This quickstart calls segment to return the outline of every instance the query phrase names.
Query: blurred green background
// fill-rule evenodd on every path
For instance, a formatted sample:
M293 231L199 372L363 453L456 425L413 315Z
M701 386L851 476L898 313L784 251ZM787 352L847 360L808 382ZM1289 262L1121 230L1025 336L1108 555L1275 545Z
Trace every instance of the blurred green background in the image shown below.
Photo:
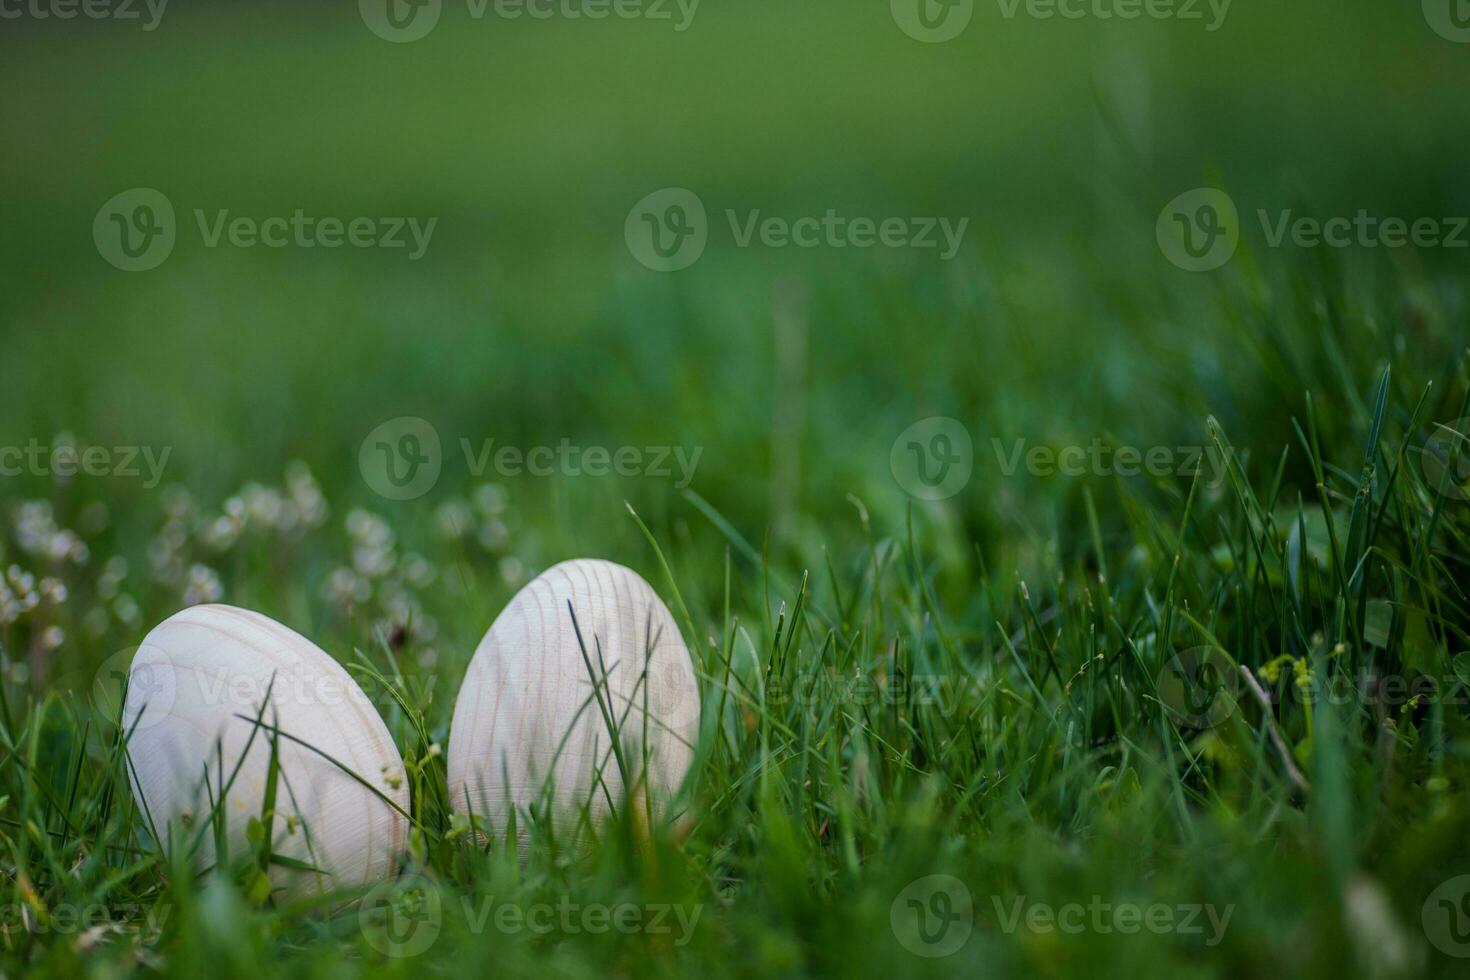
M0 171L9 190L0 235L0 441L72 431L92 441L173 445L172 475L207 493L306 458L338 492L359 492L350 463L364 434L385 417L422 414L446 437L703 444L699 488L754 522L769 502L771 419L778 398L772 300L783 277L805 289L809 353L795 398L803 425L800 512L827 506L834 491L887 483L887 446L908 422L949 413L989 434L1047 436L1108 430L1148 443L1199 436L1203 405L1250 419L1275 392L1205 305L1248 258L1217 276L1185 274L1167 263L1152 240L1157 210L1178 192L1207 183L1225 187L1240 205L1318 214L1465 214L1470 49L1434 34L1415 4L1235 2L1217 32L1199 22L1006 19L998 4L980 3L966 32L944 44L921 44L898 30L886 3L705 1L683 33L667 21L473 18L450 2L436 30L413 44L389 44L370 33L352 3L235 5L174 2L154 32L118 21L5 21L0 62ZM734 248L723 222L725 207L773 214L942 215L972 219L963 254L947 264L926 251ZM440 219L426 257L409 263L402 251L203 248L192 209L263 217L300 208L319 216L414 215ZM622 220L637 199L665 185L692 188L711 211L711 247L692 269L661 275L636 264L622 242ZM123 274L98 258L89 229L102 202L134 185L161 189L179 212L180 242L161 268ZM1441 261L1463 271L1464 253L1422 257L1403 249L1353 276ZM1426 278L1426 316L1461 313L1461 291Z
M896 525L909 501L889 471L889 447L905 427L932 414L961 418L976 441L976 474L965 493L930 510L1020 564L1075 511L1079 482L999 473L992 442L1061 445L1101 437L1141 446L1203 444L1205 414L1217 414L1242 450L1275 459L1309 387L1357 404L1371 378L1344 368L1341 351L1440 370L1463 347L1465 251L1267 249L1253 212L1420 217L1465 214L1470 47L1441 38L1413 4L1235 2L1217 31L1202 20L1038 20L981 2L957 39L926 45L903 33L886 3L705 1L683 32L670 20L479 18L452 2L427 38L397 45L372 34L356 7L177 3L152 32L125 21L6 20L0 62L0 172L9 191L0 236L0 445L70 434L89 444L171 447L167 477L209 502L305 460L339 516L362 502L409 528L474 483L458 447L470 443L703 447L693 487L752 540L813 565L824 546L859 536L848 493ZM690 513L658 478L517 478L505 482L532 515L514 546L534 568L576 552L623 557L643 545L620 509L624 498L660 521ZM949 262L921 249L736 248L725 210L766 215L939 216L970 220L962 251ZM193 210L263 218L300 210L316 217L411 215L438 221L426 255L410 262L404 250L203 247ZM1228 190L1246 226L1236 259L1216 273L1185 273L1165 259L1153 237L1160 207L1201 184ZM356 467L359 444L379 422L406 414L428 419L445 444L445 472L434 494L399 504L375 496ZM692 189L710 212L710 246L690 269L660 274L635 262L621 234L631 206L670 185ZM90 227L103 201L138 186L162 190L178 212L178 242L167 261L149 272L119 272L97 254ZM107 498L120 536L153 534L157 509L137 481L18 477L4 482L7 497ZM1329 437L1363 424L1328 412Z

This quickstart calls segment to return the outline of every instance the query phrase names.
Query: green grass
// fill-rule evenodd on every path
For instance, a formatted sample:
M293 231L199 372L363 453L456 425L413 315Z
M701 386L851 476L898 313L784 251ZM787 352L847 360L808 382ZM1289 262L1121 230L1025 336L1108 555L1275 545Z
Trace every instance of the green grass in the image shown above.
M182 5L145 39L104 25L16 24L1 67L0 137L6 220L0 224L0 447L58 440L170 451L163 478L0 476L0 569L39 605L0 627L0 968L8 975L416 976L1457 976L1460 962L1433 945L1442 884L1470 872L1470 599L1464 590L1470 506L1423 455L1439 426L1470 415L1464 254L1452 250L1269 248L1254 213L1464 215L1465 52L1427 30L1415 5L1309 3L1290 12L1238 6L1218 36L1166 24L1007 23L982 4L964 37L940 46L909 42L879 4L709 4L684 36L640 24L445 24L422 43L386 46L345 14ZM204 877L160 849L129 790L116 714L119 672L146 631L190 601L215 597L275 617L352 666L408 762L414 832L396 886L307 904L261 890L262 849ZM477 641L528 577L568 557L608 557L643 573L674 611L700 678L704 720L693 773L668 826L619 819L581 850L533 829L521 854L447 812L443 756L454 697ZM160 187L179 209L439 216L434 245L420 263L376 252L206 250L194 235L154 272L126 275L100 261L89 236L97 206L130 186ZM723 229L723 211L972 216L972 232L952 263L924 253L738 249ZM475 475L460 447L498 445L669 446L702 451L693 478ZM1246 221L1241 250L1223 270L1192 276L1160 255L1153 226L1164 201L1203 183L1228 189ZM636 264L621 241L627 208L652 189L689 186L711 210L711 247L692 269L661 276ZM357 464L362 439L386 418L428 419L444 442L443 476L425 497L398 503L375 495ZM974 441L973 475L959 494L932 504L908 496L889 463L899 433L936 414L960 419ZM1169 474L1040 474L1005 462L1018 439L1027 447L1167 447ZM974 928L951 956L918 957L904 916L947 908L922 888L937 874L964 882ZM587 932L559 910L667 907L669 931ZM1189 929L1120 931L1117 906L1202 910ZM1203 647L1216 673L1181 679L1173 658ZM1086 913L1080 932L1049 929L1043 915L1075 903ZM1222 680L1208 728L1183 716ZM1209 463L1197 479L1173 465L1197 452Z
M491 548L441 542L423 546L440 579L411 595L424 611L401 645L371 635L392 617L393 573L351 614L333 610L306 586L338 547L336 522L289 538L255 525L212 563L232 568L225 594L303 627L359 670L410 765L415 831L405 868L438 895L441 934L425 953L401 960L381 957L358 909L280 907L251 888L255 867L205 881L161 859L127 792L116 730L85 684L47 674L7 685L4 837L13 911L4 940L8 961L58 973L132 967L253 973L280 957L293 974L476 968L575 973L886 973L924 969L889 930L890 905L910 881L940 872L964 880L975 900L976 932L958 953L931 964L941 972L1167 971L1181 975L1364 974L1373 955L1450 968L1424 941L1419 906L1439 882L1465 871L1467 719L1462 699L1323 695L1367 672L1456 686L1465 675L1464 504L1427 482L1414 452L1426 422L1466 397L1464 376L1443 377L1432 400L1388 372L1340 411L1364 424L1323 425L1323 399L1297 413L1300 441L1247 461L1212 424L1212 448L1231 461L1229 485L1211 490L1202 480L1101 480L1080 490L1085 522L1076 535L1036 538L1031 561L1005 561L925 507L880 523L856 499L834 508L831 525L867 543L833 549L818 566L770 560L696 495L672 495L654 528L673 578L624 510L604 509L605 520L630 525L626 554L693 623L689 641L702 683L705 722L683 819L647 837L636 825L613 825L590 855L540 843L519 860L498 840L479 848L444 808L439 746L447 744L448 711L475 632L510 593ZM1043 903L1209 904L1232 913L1218 945L1203 935L1069 935L1003 929L1017 896ZM1236 683L1223 721L1201 732L1178 722L1158 694L1174 650L1213 645L1281 700L1268 711ZM612 935L481 927L487 908L561 903L679 907L700 914L692 933ZM102 602L87 569L61 569L71 594L6 628L6 651L28 651L32 672L66 652L41 653L43 622L85 636L76 612ZM121 920L115 929L78 931L69 916L97 906ZM457 578L470 595L442 593ZM435 640L414 636L433 621Z

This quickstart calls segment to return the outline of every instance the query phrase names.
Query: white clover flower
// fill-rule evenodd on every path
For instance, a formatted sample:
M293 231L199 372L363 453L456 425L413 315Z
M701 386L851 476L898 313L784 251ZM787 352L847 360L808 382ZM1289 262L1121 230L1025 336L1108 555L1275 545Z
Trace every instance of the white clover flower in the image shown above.
M484 515L495 515L501 513L506 507L508 496L503 486L493 483L485 483L476 488L473 495L474 503Z
M280 511L274 522L274 528L281 533L288 534L294 533L301 524L301 516L300 509L294 501L281 497L281 504Z
M437 574L435 567L424 557L415 553L411 553L405 556L403 564L403 573L405 578L411 586L417 589L422 589L432 584Z
M193 499L188 490L178 485L170 485L164 489L163 494L165 512L168 517L179 520L185 519L193 514L195 507Z
M509 540L509 533L505 524L497 518L488 518L479 528L478 540L482 547L488 551L497 552L504 550Z
M96 592L100 599L109 601L117 596L120 584L126 578L128 567L126 560L120 556L114 555L106 560L97 582Z
M244 488L241 495L244 499L247 521L252 524L269 528L277 528L281 522L286 502L276 490L252 482Z
M223 595L223 589L217 574L211 569L201 564L195 564L190 568L182 599L184 605L189 606L219 601Z
M391 548L393 543L393 531L384 519L358 507L349 513L346 524L349 535L358 543L374 547Z
M323 597L338 605L343 606L366 602L371 596L372 587L370 582L349 568L339 567L331 572L323 586Z
M469 505L462 500L454 499L443 503L436 509L436 518L441 535L450 540L459 540L468 534L475 523L474 515Z
M183 563L177 552L166 539L159 537L150 542L148 550L150 573L153 580L160 583L169 584L180 580L183 576Z
M382 606L388 613L391 620L397 624L405 624L417 621L418 606L412 596L400 587L388 589L382 597Z
M113 602L112 611L118 620L127 625L134 625L139 621L141 614L140 607L133 597L123 593Z
M187 527L182 521L169 520L159 532L158 538L165 546L174 551L179 551L187 544L188 536Z
M286 472L286 482L288 493L298 512L300 523L309 528L319 528L325 523L329 510L327 503L308 465L300 460L294 460L288 466Z
M525 567L521 561L514 557L507 557L500 560L498 568L503 581L512 586L517 586L524 581L526 573Z
M59 531L54 521L52 509L49 501L25 501L18 507L15 516L15 526L17 543L23 552L32 555L50 554L51 549L51 540Z
M373 547L355 547L352 554L352 563L356 570L369 578L384 578L392 569L397 561L391 551L385 549Z
M90 551L87 545L71 530L62 530L52 536L45 551L53 561L60 562L69 559L78 564L86 564L90 557Z
M200 539L207 546L218 552L228 551L236 544L244 529L244 522L239 516L222 515L206 523L200 531Z
M0 625L9 624L17 621L23 611L14 594L4 579L0 579Z

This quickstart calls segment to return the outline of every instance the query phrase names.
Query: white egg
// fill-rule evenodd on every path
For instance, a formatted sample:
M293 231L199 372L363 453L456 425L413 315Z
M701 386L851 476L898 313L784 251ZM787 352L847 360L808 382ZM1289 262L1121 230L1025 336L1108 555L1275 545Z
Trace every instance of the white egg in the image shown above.
M513 808L520 828L546 799L558 824L574 825L585 811L594 822L624 803L627 785L636 787L635 799L654 803L658 814L681 785L691 766L699 727L700 694L690 655L667 608L646 581L630 569L602 560L574 560L555 565L523 588L495 621L477 648L459 692L451 725L447 763L451 804L462 813L468 807L496 835L504 832ZM613 731L620 733L621 762L614 750Z
M133 658L123 712L134 797L168 847L184 847L199 839L196 867L215 865L214 833L205 826L223 785L229 859L249 854L246 831L250 818L260 818L267 792L272 732L261 725L279 728L279 763L272 837L274 853L311 865L318 873L277 865L270 869L271 884L292 894L355 886L389 876L406 845L408 822L386 799L408 812L409 796L400 755L374 705L341 665L304 637L261 614L225 605L200 605L179 612L151 630ZM375 788L386 800L365 787L344 767Z

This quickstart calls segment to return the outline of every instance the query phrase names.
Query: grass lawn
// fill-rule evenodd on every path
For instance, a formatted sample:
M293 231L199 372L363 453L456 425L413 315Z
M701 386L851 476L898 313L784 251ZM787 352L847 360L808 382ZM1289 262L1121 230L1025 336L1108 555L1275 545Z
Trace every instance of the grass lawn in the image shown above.
M173 2L156 23L20 14L0 30L0 971L6 976L807 976L1394 977L1463 975L1470 946L1470 309L1466 168L1470 50L1429 4L1200 5L1204 17L1045 17L1024 4L977 4L957 37L917 41L896 0L664 4L671 16L530 18L452 2L422 39L391 44L350 6ZM213 601L256 610L311 638L359 681L403 756L409 830L392 877L309 897L271 890L271 835L209 870L166 842L133 796L120 708L128 665L147 632L183 607ZM701 716L689 777L661 815L625 806L577 840L528 811L514 834L470 819L451 805L446 762L456 695L480 638L521 588L559 561L603 557L641 573L669 608L695 667Z

